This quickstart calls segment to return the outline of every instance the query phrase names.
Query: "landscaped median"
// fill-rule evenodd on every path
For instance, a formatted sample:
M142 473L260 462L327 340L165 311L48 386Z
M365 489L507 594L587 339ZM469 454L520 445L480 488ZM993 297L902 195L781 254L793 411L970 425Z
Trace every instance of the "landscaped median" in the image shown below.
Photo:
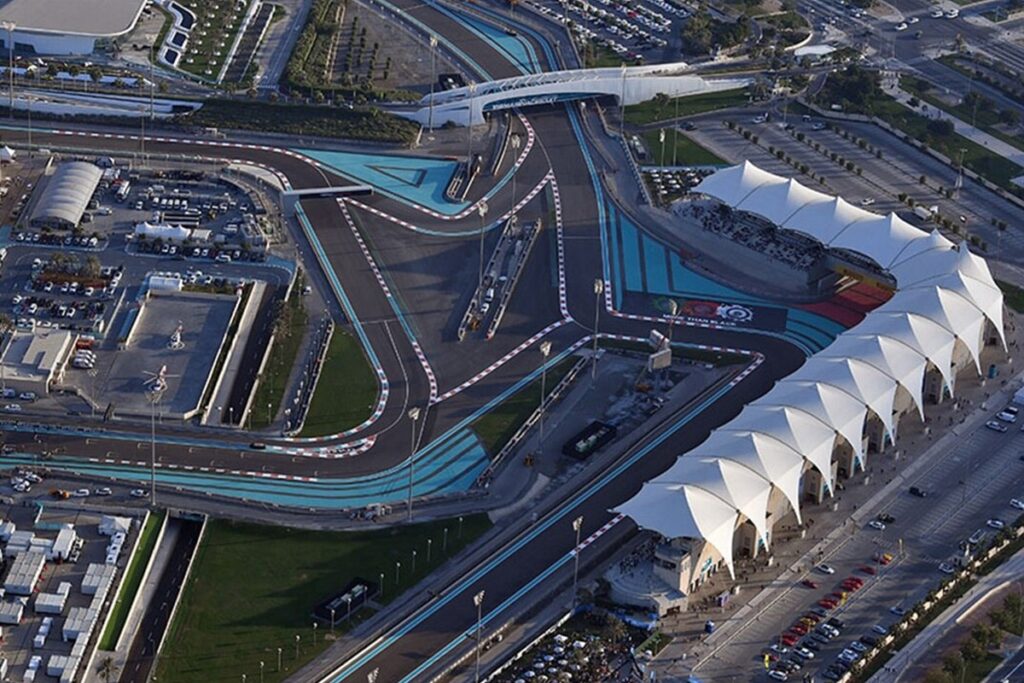
M379 390L377 379L358 340L346 331L336 329L331 339L303 425L300 437L313 437L333 435L357 426L372 415Z
M927 626L963 597L983 576L992 572L1024 548L1024 515L993 538L991 543L985 550L977 549L975 558L958 569L923 601L907 609L907 615L890 629L890 634L883 638L876 649L872 649L853 665L853 670L841 681L867 681L890 661L899 656L899 651L910 644ZM963 656L955 680L973 683L981 681L1002 659L990 653L988 648L980 646L966 650L970 656ZM954 680L953 678L938 678L937 680ZM1018 604L1016 611L1021 613L1022 609ZM987 634L982 640L989 640ZM943 664L936 659L936 665Z
M745 105L749 102L750 94L747 88L734 89L680 97L674 99L664 95L659 95L649 101L625 107L626 124L641 125L728 108Z
M98 646L102 650L113 651L119 639L131 608L141 585L146 569L155 550L160 530L164 522L165 512L161 510L149 514L141 531L138 543L123 576Z
M212 681L238 681L244 674L249 681L277 682L291 676L335 640L328 623L321 623L314 629L313 609L322 601L341 592L354 578L378 584L383 574L383 591L371 598L370 607L352 613L357 623L411 588L492 527L486 515L483 514L368 532L328 532L210 520L165 642L154 679L166 683L206 683ZM334 632L348 631L345 611L338 612Z

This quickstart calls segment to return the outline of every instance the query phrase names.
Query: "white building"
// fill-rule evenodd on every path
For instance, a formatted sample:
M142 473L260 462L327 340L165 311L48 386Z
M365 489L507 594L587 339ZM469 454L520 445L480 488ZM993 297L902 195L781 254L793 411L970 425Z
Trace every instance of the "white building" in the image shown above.
M145 5L145 0L0 0L0 22L8 22L14 25L13 40L18 51L55 55L87 55L92 53L98 40L113 40L125 35L133 29ZM3 44L3 51L7 52L9 37L7 31L0 31L0 40Z
M881 216L745 163L712 174L694 189L735 209L755 214L783 229L797 231L835 249L847 250L871 259L895 279L898 289L893 297L745 409L620 506L640 526L674 540L676 560L655 562L654 572L676 590L689 593L723 565L732 573L735 556L752 556L771 545L773 526L791 516L800 523L802 499L820 500L831 493L837 478L863 468L869 452L880 451L896 439L901 418L922 419L925 399L939 401L954 393L957 374L962 371L981 372L980 353L986 342L1004 344L1003 297L983 259L971 253L966 244L955 244L937 232L926 233L892 214Z

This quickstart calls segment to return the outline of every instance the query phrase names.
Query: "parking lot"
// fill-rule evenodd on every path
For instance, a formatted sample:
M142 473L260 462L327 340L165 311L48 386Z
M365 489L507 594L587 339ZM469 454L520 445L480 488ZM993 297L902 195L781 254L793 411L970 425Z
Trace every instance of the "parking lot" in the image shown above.
M766 656L792 680L808 673L834 680L869 648L962 561L990 543L1001 527L1018 518L1024 505L1024 437L1019 419L1009 422L994 418L1006 406L999 404L987 408L985 419L970 428L953 425L952 430L958 437L942 456L927 463L882 501L881 510L857 526L848 518L837 541L820 556L810 556L785 591L754 619L747 618L738 634L710 660L705 659L697 671L703 680L728 680L740 670L767 678L763 661ZM890 481L894 466L881 461L869 465L869 478L858 475L839 492L840 510L852 511L842 498L862 498L865 485ZM802 549L787 547L773 552L776 562L787 565L802 557ZM930 444L933 437L914 431L908 442ZM801 544L795 531L777 533L776 542L797 538L791 543ZM807 511L816 518L834 513ZM1006 427L1005 431L986 426L992 422ZM740 584L756 580L752 572Z
M677 0L640 0L636 2L624 2L620 0L597 0L591 3L580 0L568 0L562 3L528 0L539 12L558 23L571 22L577 38L583 41L608 50L616 56L636 62L650 61L661 62L661 51L670 46L677 47L679 30L684 19L690 15L690 11Z

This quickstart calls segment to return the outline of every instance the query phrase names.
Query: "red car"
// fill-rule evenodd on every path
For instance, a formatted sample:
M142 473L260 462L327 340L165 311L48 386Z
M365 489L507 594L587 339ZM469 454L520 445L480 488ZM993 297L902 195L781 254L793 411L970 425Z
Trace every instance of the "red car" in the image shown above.
M829 598L824 598L818 601L818 605L827 610L831 610L835 608L838 603L836 600Z
M851 576L844 580L844 582L851 582L856 584L863 587L864 581L863 579L855 576Z
M860 567L860 571L866 574L871 575L876 575L877 571L874 567L867 565Z
M807 634L808 630L807 626L805 624L797 623L791 627L790 631L799 635L802 636Z
M819 623L821 621L821 617L813 613L809 613L804 615L803 619L815 624Z
M810 579L806 579L800 582L802 585L811 589L818 589L818 584Z
M798 636L790 634L784 634L781 639L782 643L787 646L792 646L800 640Z

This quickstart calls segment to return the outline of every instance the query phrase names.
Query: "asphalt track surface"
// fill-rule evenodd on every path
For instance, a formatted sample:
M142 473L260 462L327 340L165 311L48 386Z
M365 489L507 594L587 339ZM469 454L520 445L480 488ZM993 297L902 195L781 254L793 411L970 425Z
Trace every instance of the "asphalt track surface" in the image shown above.
M150 679L150 674L156 655L156 651L164 636L174 603L183 587L190 561L199 540L202 524L198 521L172 517L167 521L168 525L176 524L180 527L170 559L161 576L131 643L127 659L121 672L120 683L147 683Z
M711 429L733 417L750 401L803 363L803 353L784 340L756 333L677 326L675 342L744 349L764 359L744 380L721 389L655 431L625 461L494 557L470 571L404 627L398 628L365 656L354 659L329 680L362 680L377 667L382 681L417 680L437 664L431 656L455 647L476 621L471 595L485 589L487 606L508 606L540 578L559 582L571 575L565 556L571 548L570 519L582 514L584 538L612 521L610 509L636 492L643 481L663 471L677 456L704 440ZM275 452L244 451L248 440L241 435L186 447L169 443L160 445L161 461L233 468L243 459L245 469L305 477L314 466L320 476L368 475L403 463L408 453L408 406L431 406L419 424L421 445L450 427L537 368L539 353L518 353L452 397L431 405L431 396L459 386L525 343L521 329L508 331L442 363L427 355L438 388L434 389L414 345L366 259L341 207L332 198L303 201L303 210L332 269L342 279L348 301L389 382L388 401L376 422L364 433L375 436L375 447L359 457L314 460ZM537 141L517 174L519 188L533 187L552 171L560 193L563 224L565 299L562 321L544 337L552 342L555 356L586 338L595 314L592 281L604 277L600 227L606 199L598 178L605 169L602 154L584 154L578 136L596 150L612 142L589 133L601 130L596 118L581 125L576 109L557 107L528 113ZM276 169L297 189L347 184L299 157L266 147L151 138L145 143L148 153L214 156L252 162ZM503 54L450 16L428 5L400 0L394 5L452 44L493 79L522 73ZM124 441L95 434L84 444L80 434L46 435L46 448L62 448L78 457L98 457L125 449ZM35 144L134 151L139 143L129 135L99 140L74 134L34 131ZM396 217L473 232L479 226L476 214L443 223L390 199L374 196L365 204ZM653 323L620 317L602 307L599 312L601 334L645 337ZM363 229L387 234L395 224L366 211L350 209ZM595 553L631 533L632 522L622 521L590 546ZM511 191L506 185L488 198L492 214L499 215L511 207ZM536 331L550 322L551 302L538 302ZM452 253L455 262L474 252L474 236ZM531 37L537 55L544 55L543 46ZM8 131L8 141L18 142L20 132ZM500 618L500 610L488 609L488 619ZM346 440L325 438L318 446ZM163 429L162 437L175 436L173 430ZM23 442L30 443L32 434L22 433ZM540 338L527 345L533 351ZM529 318L529 304L521 310Z

